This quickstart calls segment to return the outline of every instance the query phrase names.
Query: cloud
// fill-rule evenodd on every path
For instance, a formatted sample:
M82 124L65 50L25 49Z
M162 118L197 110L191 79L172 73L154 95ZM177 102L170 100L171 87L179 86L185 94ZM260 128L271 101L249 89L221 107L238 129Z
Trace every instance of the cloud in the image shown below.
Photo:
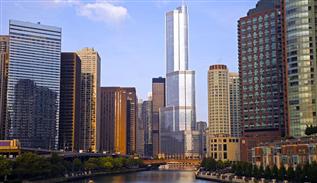
M87 2L79 0L51 0L55 5L68 6L74 7L76 11L78 16L86 17L90 20L98 22L102 22L110 24L118 24L124 21L128 16L128 12L127 8L117 5L115 5L112 0L112 3L102 0L97 0L94 2Z
M108 23L119 23L123 21L127 18L128 14L128 10L124 7L115 5L105 1L101 1L99 2L82 4L78 6L77 11L78 15L82 16L94 21L98 21Z

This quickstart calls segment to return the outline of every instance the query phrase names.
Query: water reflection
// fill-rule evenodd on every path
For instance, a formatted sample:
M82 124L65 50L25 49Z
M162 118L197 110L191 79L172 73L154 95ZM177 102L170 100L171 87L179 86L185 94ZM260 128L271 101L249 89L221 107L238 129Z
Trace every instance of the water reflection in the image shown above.
M91 179L76 181L72 183L201 183L210 182L211 181L197 180L195 178L194 172L190 171L146 171L144 172L140 172L121 175L108 176L104 176L96 177Z

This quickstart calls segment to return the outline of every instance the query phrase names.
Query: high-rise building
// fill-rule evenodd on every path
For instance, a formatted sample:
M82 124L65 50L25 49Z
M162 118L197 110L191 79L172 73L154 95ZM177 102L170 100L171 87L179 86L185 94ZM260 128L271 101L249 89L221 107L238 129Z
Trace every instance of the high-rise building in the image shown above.
M92 48L83 48L77 52L77 53L81 60L81 114L79 128L79 149L85 151L96 151L98 146L97 142L99 142L97 138L99 131L99 117L100 103L99 99L100 95L100 64L101 60L99 55L97 51Z
M99 151L111 153L127 154L127 104L126 95L124 91L119 87L101 87L101 95L100 100L101 106L100 113L100 131L99 136L100 142Z
M206 155L207 148L206 145L207 141L205 140L207 140L206 135L207 127L207 123L203 121L200 121L196 123L196 131L198 131L200 136L199 141L200 139L199 144L199 153L201 158L205 157Z
M130 154L134 154L136 151L136 133L137 113L137 103L136 88L126 87L121 89L125 90L124 91L126 95L127 105L127 153Z
M0 139L4 139L5 138L6 122L5 124L6 116L6 110L7 90L8 73L9 55L9 36L0 36Z
M286 88L285 80L286 76L284 60L283 32L283 14L281 0L260 0L254 9L249 10L247 16L241 18L238 22L239 67L240 87L240 118L242 130L241 153L241 159L251 161L252 156L251 149L259 143L280 139L280 137L285 135L287 120Z
M289 128L288 130L289 136L298 137L304 136L307 125L317 126L317 66L316 60L317 56L317 52L316 48L317 44L316 35L317 29L316 24L317 26L317 2L312 0L287 0L285 4L285 10L286 14L285 21L286 28L285 32L286 38L286 56L285 63L287 63L288 73L287 88L288 94Z
M229 83L229 72L226 65L213 65L209 67L208 76L208 121L209 125L208 135L213 136L217 136L221 135L228 136L231 134L230 121L230 106Z
M132 154L136 152L136 129L137 107L137 100L135 88L106 87L101 87L101 97L100 101L101 105L100 114L101 119L100 122L100 131L98 139L100 139L100 143L99 150L113 153L128 154Z
M80 115L81 117L80 111L81 105L80 107L80 102L81 90L80 92L81 84L81 61L76 53L68 52L63 52L61 55L61 68L60 91L60 112L59 135L59 148L67 151L71 151L78 150L79 138L79 131Z
M153 151L152 134L152 100L146 100L148 101L143 101L142 106L142 112L141 114L144 127L144 155L147 156L153 156Z
M237 75L230 73L226 65L221 65L219 64L210 66L208 73L208 119L209 127L207 131L207 156L213 158L217 160L223 160L238 161L240 158L240 142L239 138L232 134L232 124L231 120L232 118L231 111L235 111L237 110L234 105L238 105L236 98L231 97L238 97L238 94L232 94L232 87L238 87L237 83L234 83L234 79L238 79ZM231 109L232 106L236 109Z
M7 139L19 139L23 147L27 147L49 149L58 149L59 114L60 92L60 68L61 46L61 28L45 25L19 21L10 20L9 25L9 34L10 38L9 49L9 66L7 92L7 111L6 122L7 130L5 135Z
M229 73L229 83L230 101L230 120L231 136L234 137L240 137L241 135L241 131L240 118L239 120L240 114L240 103L239 82L239 74L237 73Z
M158 78L153 78L152 81L152 134L153 152L153 156L156 157L160 153L159 146L159 132L160 126L159 128L160 114L160 109L164 107L165 107L165 78L160 77Z
M145 149L144 140L145 140L144 135L144 124L142 116L142 110L143 100L139 99L138 104L138 116L136 128L136 151L138 155L143 156L144 156Z
M188 69L188 21L187 6L183 5L182 6L172 11L166 13L166 66L166 108L161 109L162 115L160 126L160 149L161 153L170 156L191 157L194 150L191 131L195 128L196 119L195 100L195 72Z

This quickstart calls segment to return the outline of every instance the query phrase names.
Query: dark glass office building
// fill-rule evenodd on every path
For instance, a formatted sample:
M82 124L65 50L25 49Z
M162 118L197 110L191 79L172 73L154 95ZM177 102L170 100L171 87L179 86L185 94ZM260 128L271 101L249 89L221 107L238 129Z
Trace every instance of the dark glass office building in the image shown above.
M6 135L6 139L19 139L23 147L50 149L57 149L58 145L60 90L60 69L61 47L61 28L26 22L10 20L9 27L10 44L9 51L9 61L7 100L7 115L6 124L8 128Z
M61 77L60 100L60 113L59 136L59 149L62 149L66 151L78 151L79 149L78 145L80 116L80 96L81 92L80 88L81 80L81 61L76 53L69 52L61 53Z
M152 81L152 136L153 150L153 154L154 158L156 156L160 153L159 146L160 148L159 141L160 143L159 137L159 133L160 125L159 127L160 119L160 109L164 107L165 107L165 78L160 77L158 78L153 78Z
M241 150L241 160L251 160L251 148L260 143L279 139L286 134L287 115L286 90L286 77L284 56L283 11L283 3L279 0L260 0L254 9L249 10L247 16L242 18L238 22L239 67L240 87L240 115L242 131Z

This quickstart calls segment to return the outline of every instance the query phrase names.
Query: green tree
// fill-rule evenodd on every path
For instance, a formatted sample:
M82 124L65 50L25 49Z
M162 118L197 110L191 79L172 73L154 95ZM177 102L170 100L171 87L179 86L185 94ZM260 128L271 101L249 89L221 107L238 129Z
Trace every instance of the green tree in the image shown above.
M297 182L301 182L302 178L303 174L302 176L303 172L303 171L301 167L301 166L297 165L296 169L295 170L295 181Z
M287 174L284 164L283 166L283 163L278 171L278 179L281 180L285 180Z
M260 176L259 173L259 169L255 164L252 169L252 175L257 178L261 177Z
M113 164L110 162L106 162L104 165L105 169L109 170L113 168Z
M12 171L12 164L10 160L6 159L5 158L0 156L0 179L2 176L2 180L6 181L7 180L7 176L11 175Z
M295 172L293 167L291 166L289 166L287 170L287 174L286 172L287 176L287 180L290 180L288 181L293 180L294 180L295 176Z
M78 171L81 170L83 165L80 159L76 158L77 159L74 159L72 163L73 169L74 171Z
M259 177L262 177L260 178L264 177L264 169L262 165L260 165L259 170Z
M264 177L267 178L272 178L272 174L271 170L269 166L266 166L265 170L264 171Z
M275 165L274 165L271 172L272 176L272 178L276 179L277 181L279 177L279 171L277 166Z

